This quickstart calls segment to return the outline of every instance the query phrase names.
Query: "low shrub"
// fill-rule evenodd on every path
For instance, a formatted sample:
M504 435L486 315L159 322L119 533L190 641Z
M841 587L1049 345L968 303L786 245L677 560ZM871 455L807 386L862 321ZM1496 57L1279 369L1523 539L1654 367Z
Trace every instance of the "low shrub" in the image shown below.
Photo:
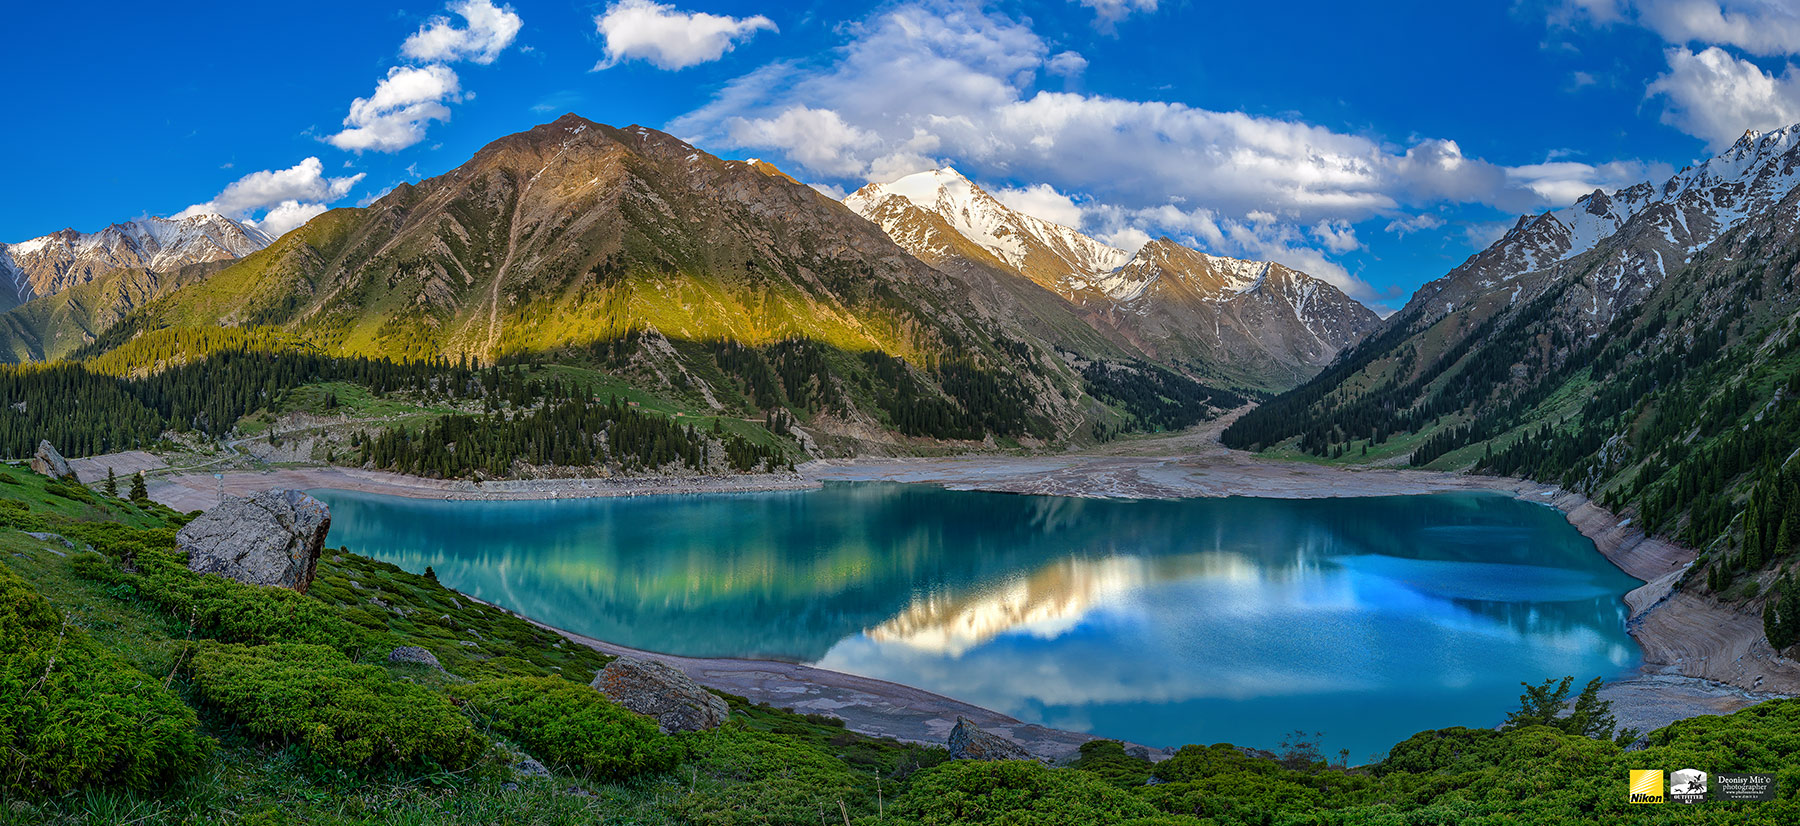
M136 575L86 559L75 568L79 576L117 586L121 595L149 601L168 614L191 623L198 634L222 642L247 644L296 643L327 645L354 655L368 645L369 633L335 614L330 607L289 589L248 585L216 575L201 575L190 572L176 547L173 528L143 529L114 524L81 524L75 534L112 559L137 569Z
M1005 824L1009 826L1110 826L1128 821L1157 819L1165 823L1178 822L1148 803L1092 773L1047 767L1035 761L954 761L919 773L913 778L907 792L888 810L899 818L925 826L974 826L978 824Z
M625 709L592 688L558 677L520 677L487 681L451 687L451 693L491 729L526 747L534 756L564 770L583 774L597 780L613 781L671 770L685 755L676 739L661 735L655 721Z
M192 664L193 685L199 698L233 718L249 735L267 742L292 745L300 750L303 761L317 768L367 772L392 768L461 770L475 763L490 745L447 699L413 683L393 679L380 667L353 663L340 651L326 646L297 644L251 646L207 643L195 654Z
M686 822L700 826L840 822L845 814L852 819L878 813L875 775L857 773L829 754L780 734L748 730L732 725L690 736L696 756L681 773L692 789L675 807Z
M0 794L59 794L86 787L145 789L163 785L195 772L210 755L212 743L198 733L196 714L164 685L93 642L81 629L67 626L49 603L11 569L0 566L0 741Z

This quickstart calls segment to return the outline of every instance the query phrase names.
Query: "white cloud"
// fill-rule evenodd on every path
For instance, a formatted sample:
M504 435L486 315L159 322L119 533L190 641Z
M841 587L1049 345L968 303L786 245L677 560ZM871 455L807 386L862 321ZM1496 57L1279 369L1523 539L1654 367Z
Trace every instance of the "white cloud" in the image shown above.
M459 79L453 70L440 63L423 67L392 67L369 98L355 98L343 123L348 128L324 139L338 148L358 152L369 150L391 153L423 141L430 121L448 121L451 112L444 102L461 100Z
M1729 145L1749 129L1765 130L1800 123L1800 79L1790 63L1778 77L1715 46L1695 54L1682 46L1665 50L1670 71L1656 78L1646 89L1651 97L1663 96L1668 102L1661 121L1707 141L1714 150Z
M1064 51L1051 56L1046 62L1045 67L1050 73L1067 77L1073 77L1084 72L1089 64L1088 60L1077 52L1071 51Z
M648 0L617 0L593 20L604 40L605 58L594 67L596 71L610 68L627 59L643 59L664 70L677 70L720 59L740 41L747 40L760 30L779 31L767 16L737 18L700 12L680 12L673 7Z
M807 174L849 187L949 164L978 179L1038 184L1084 210L1083 229L1115 243L1140 242L1145 233L1165 232L1192 237L1221 254L1264 256L1329 279L1361 299L1375 293L1330 258L1360 247L1350 225L1444 204L1483 204L1516 213L1564 204L1623 175L1622 169L1568 162L1512 168L1467 156L1453 139L1418 138L1401 147L1369 135L1340 132L1293 118L1210 110L1175 102L1127 99L1036 88L1057 62L1049 45L1023 21L973 6L921 0L888 8L844 28L848 42L818 59L771 64L731 81L706 105L674 120L668 128L692 142L778 154Z
M1692 43L1725 45L1763 56L1800 54L1800 9L1790 0L1566 0L1561 6L1551 7L1551 21L1563 25L1584 19L1598 24L1629 23L1649 29L1671 44L1684 45Z
M448 7L463 17L468 26L459 29L444 16L434 17L402 43L401 54L414 60L431 61L425 66L392 66L370 97L353 99L341 131L322 139L340 149L360 153L364 151L395 152L422 142L432 121L449 121L451 112L447 104L464 100L459 77L446 63L465 60L481 64L491 63L515 40L523 21L510 7L495 7L490 0L459 0Z
M1049 185L1042 183L1022 188L999 187L989 190L994 197L1009 208L1040 219L1072 228L1081 228L1084 211L1071 196L1059 192Z
M1385 231L1404 237L1411 233L1436 229L1445 225L1445 221L1441 217L1427 212L1414 216L1397 218L1386 225Z
M836 112L793 105L772 118L748 119L738 118L725 125L732 143L742 146L783 147L792 158L809 169L831 176L855 175L866 167L854 158L856 149L875 143L875 136L847 124Z
M289 169L257 171L244 176L226 187L210 201L189 206L175 217L213 213L248 222L276 237L329 209L328 204L344 198L365 176L361 174L331 178L324 177L322 162L316 157L309 157ZM252 217L257 213L267 211L259 221Z
M468 25L458 29L451 20L442 16L434 16L416 33L406 39L401 48L402 55L415 60L448 62L464 59L480 64L490 64L513 42L522 26L522 19L509 7L497 7L487 0L463 0L449 4L450 10L462 16Z
M1310 229L1310 234L1320 242L1328 251L1340 254L1361 248L1362 245L1356 236L1354 227L1343 221L1321 221Z
M1080 5L1094 10L1096 17L1096 24L1106 28L1136 12L1154 13L1158 7L1158 0L1078 0Z
M328 205L321 203L305 203L289 200L276 205L260 220L254 222L255 226L274 237L279 237L330 209Z
M1648 181L1659 182L1673 175L1675 170L1671 165L1661 162L1616 161L1598 165L1562 160L1547 160L1542 163L1507 168L1506 173L1513 186L1534 192L1542 203L1556 206L1567 205L1597 189L1612 191Z

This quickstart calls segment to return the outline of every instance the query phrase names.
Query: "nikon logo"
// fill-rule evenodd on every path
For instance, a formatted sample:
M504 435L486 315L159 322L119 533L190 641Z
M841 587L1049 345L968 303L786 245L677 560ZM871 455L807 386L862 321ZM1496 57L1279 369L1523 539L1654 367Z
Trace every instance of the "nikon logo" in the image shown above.
M1667 799L1664 790L1664 770L1630 770L1629 789L1629 798L1631 803L1657 804L1666 803Z

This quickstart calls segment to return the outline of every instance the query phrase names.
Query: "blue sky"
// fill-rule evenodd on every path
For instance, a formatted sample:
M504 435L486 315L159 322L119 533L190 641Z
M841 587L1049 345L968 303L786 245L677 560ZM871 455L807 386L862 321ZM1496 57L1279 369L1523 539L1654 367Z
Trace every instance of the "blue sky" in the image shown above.
M346 2L236 5L227 12L168 13L169 6L21 4L8 12L13 36L0 61L12 121L0 134L7 198L0 202L0 239L18 241L67 227L88 231L133 217L215 209L280 231L327 207L364 204L394 185L454 169L488 141L572 111L602 123L662 127L722 157L762 157L831 193L949 163L1018 207L1125 246L1162 234L1216 253L1278 260L1332 280L1366 302L1390 308L1498 235L1517 215L1565 205L1584 192L1662 178L1729 145L1742 131L1800 122L1800 14L1792 0L1523 0L1488 3L1207 3L1178 0L1042 0L1038 2L772 3L632 0L586 4L458 0L394 7Z

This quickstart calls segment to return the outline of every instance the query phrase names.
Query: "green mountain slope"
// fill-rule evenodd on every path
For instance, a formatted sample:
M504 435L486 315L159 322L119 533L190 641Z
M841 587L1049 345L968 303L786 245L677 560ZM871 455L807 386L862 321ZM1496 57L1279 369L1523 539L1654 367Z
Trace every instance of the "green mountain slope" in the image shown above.
M1673 197L1631 212L1617 204L1649 187L1584 199L1575 217L1557 213L1522 222L1502 241L1425 289L1378 332L1315 379L1238 420L1223 436L1233 446L1348 461L1366 461L1526 476L1585 493L1630 516L1647 532L1670 536L1704 552L1679 585L1754 610L1773 600L1800 542L1800 526L1782 528L1799 502L1800 468L1792 463L1800 443L1800 292L1800 194L1781 172L1800 160L1785 133L1714 160L1740 175L1737 185L1722 185L1709 164L1683 173L1659 190ZM1565 226L1602 214L1620 225L1585 251L1570 246ZM1684 200L1687 179L1700 182L1704 200ZM1794 643L1776 632L1777 650Z
M902 449L895 437L1068 441L1135 427L1187 426L1240 399L1148 366L1142 390L1114 387L1090 396L1084 372L1092 362L1128 364L1135 352L1092 331L1061 299L1004 271L980 267L940 270L916 259L846 207L764 164L720 160L666 134L639 127L616 129L571 116L491 143L451 173L394 190L367 208L333 210L233 265L158 293L108 329L92 324L82 347L32 351L81 357L118 376L203 354L171 347L170 331L228 328L275 330L309 350L336 356L482 363L551 362L595 367L695 410L751 413L785 408L841 451Z

